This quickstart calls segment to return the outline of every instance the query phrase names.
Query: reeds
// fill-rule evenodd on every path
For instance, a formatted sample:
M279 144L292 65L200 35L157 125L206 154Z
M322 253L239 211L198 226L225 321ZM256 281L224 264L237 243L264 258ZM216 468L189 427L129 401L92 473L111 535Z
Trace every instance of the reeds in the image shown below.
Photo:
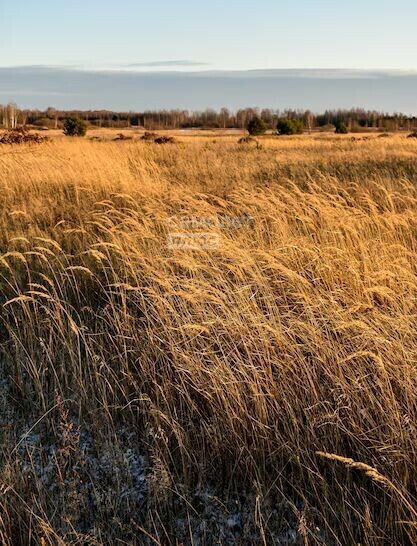
M46 544L125 541L190 542L203 517L196 491L209 491L222 502L216 517L243 496L252 507L234 540L283 543L282 532L293 525L303 543L355 544L404 543L415 541L416 492L417 296L417 174L415 141L396 136L358 143L338 138L262 139L262 148L241 147L231 138L215 144L201 137L164 147L144 142L55 141L27 150L21 155L0 153L0 277L3 440L0 536L4 543L42 541ZM247 226L221 229L219 249L169 250L167 243L170 216L209 217L221 215L253 218ZM139 489L125 455L129 448L147 456L146 508L128 492ZM120 469L104 481L92 478L91 460L104 459ZM78 432L70 450L54 452L50 445L61 445L62 430ZM214 526L201 540L208 545L227 536ZM184 536L179 529L180 518L190 522ZM35 447L27 442L35 432L41 438Z

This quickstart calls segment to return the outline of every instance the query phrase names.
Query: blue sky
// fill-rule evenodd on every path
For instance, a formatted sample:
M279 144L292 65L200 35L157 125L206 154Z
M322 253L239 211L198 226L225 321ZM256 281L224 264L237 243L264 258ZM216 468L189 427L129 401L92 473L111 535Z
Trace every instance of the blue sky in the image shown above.
M417 69L417 2L413 0L230 0L65 0L0 0L0 66L33 65L73 65L90 69L125 68L132 70L190 70L329 67L336 68L388 68Z

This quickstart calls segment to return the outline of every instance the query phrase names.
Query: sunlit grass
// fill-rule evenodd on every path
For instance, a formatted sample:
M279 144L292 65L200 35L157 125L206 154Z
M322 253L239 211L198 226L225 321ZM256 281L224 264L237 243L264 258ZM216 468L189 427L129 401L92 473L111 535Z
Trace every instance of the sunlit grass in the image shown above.
M310 543L369 544L416 541L416 494L417 290L417 144L398 136L367 141L333 137L263 138L257 148L236 144L237 139L183 138L175 145L160 146L139 142L91 142L80 140L59 140L37 146L0 149L0 285L2 358L8 385L3 407L13 407L13 419L4 435L0 535L5 544L29 543L31 536L51 543L82 540L75 523L63 525L80 503L67 492L76 477L67 470L82 463L62 429L88 426L97 443L124 444L119 429L135 430L136 441L149 458L150 492L146 530L154 537L158 516L173 540L170 517L176 519L172 501L217 478L227 494L239 487L257 495L256 531L269 544L277 515L266 499L286 499L300 522L299 535ZM64 446L57 464L64 476L52 493L37 478L24 475L16 448L21 436L20 421L33 425L40 417L44 438L58 437ZM252 216L252 222L240 228L222 229L218 250L168 250L168 217L179 216ZM136 526L112 526L105 512L96 511L94 538L108 544ZM115 490L113 511L121 494Z

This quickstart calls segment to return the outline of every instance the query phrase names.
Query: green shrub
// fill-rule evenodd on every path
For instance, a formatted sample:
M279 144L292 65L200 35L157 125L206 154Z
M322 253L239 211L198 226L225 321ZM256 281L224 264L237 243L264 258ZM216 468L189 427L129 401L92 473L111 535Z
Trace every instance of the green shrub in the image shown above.
M277 127L277 131L279 135L286 135L303 134L304 130L304 125L302 121L297 119L282 119L278 121Z
M78 136L82 137L86 135L87 131L87 123L83 120L79 118L67 118L64 123L64 134L67 136Z
M341 121L337 121L335 124L336 130L334 131L338 134L346 134L348 133L348 129L345 123Z
M250 135L254 136L261 135L265 133L267 129L267 125L265 123L260 117L256 116L250 120L247 126L247 129Z

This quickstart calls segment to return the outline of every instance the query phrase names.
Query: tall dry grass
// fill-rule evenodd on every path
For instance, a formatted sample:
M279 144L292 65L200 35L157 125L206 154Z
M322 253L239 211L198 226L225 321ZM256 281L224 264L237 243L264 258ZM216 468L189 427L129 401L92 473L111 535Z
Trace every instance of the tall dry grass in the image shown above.
M416 542L417 292L417 144L401 137L355 142L346 138L302 138L264 139L260 148L239 147L234 140L191 139L168 147L136 142L55 141L35 148L3 148L0 152L0 293L3 439L0 502L0 539L5 544L92 544L193 542L196 536L204 543L285 543L283 532L296 524L292 539L303 544L403 544ZM223 229L218 250L168 250L168 217L175 216L251 215L254 221L244 227ZM236 535L223 537L213 521L206 532L197 529L203 508L196 492L209 490L228 514L231 500L249 498ZM126 449L137 449L146 456L146 499L134 503L126 493L131 475L118 474ZM114 470L91 477L85 444L101 469L106 463ZM184 521L184 536L179 536L179 518Z

